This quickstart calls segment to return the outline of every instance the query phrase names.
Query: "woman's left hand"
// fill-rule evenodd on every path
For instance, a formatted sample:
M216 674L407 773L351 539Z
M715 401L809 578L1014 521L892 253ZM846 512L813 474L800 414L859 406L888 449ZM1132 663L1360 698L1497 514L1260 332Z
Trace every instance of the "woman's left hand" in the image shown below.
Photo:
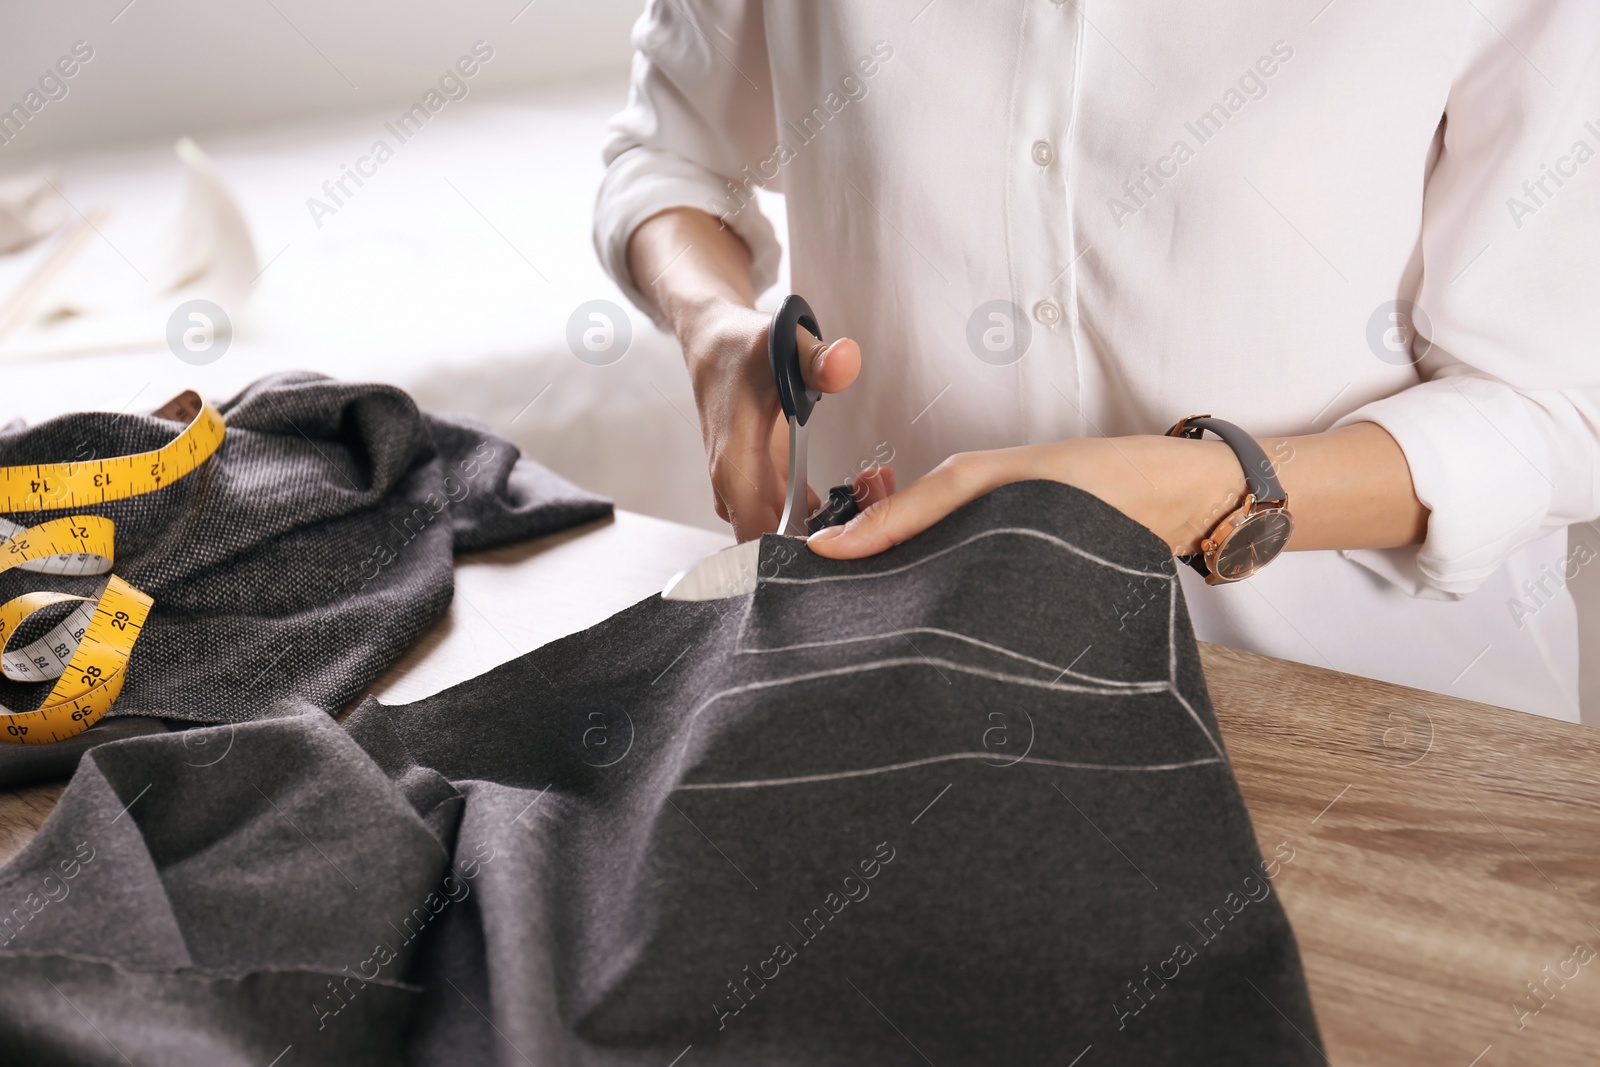
M1087 491L1151 530L1180 555L1196 551L1200 540L1239 503L1246 489L1242 468L1225 443L1156 436L1133 436L1117 438L1081 438L1052 443L954 455L921 479L896 492L892 469L872 467L857 480L862 512L845 525L827 528L808 538L808 547L825 558L852 559L873 555L918 534L964 504L1006 483L1032 479L1056 480Z

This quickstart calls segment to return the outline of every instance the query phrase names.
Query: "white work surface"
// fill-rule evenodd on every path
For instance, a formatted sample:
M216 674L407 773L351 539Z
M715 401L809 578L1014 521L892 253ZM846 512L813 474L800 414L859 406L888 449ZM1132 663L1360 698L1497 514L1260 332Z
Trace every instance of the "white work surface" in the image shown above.
M458 557L454 598L448 615L367 691L386 704L406 704L443 690L559 638L587 628L659 591L671 576L706 555L733 543L733 537L621 510L613 518L517 546Z

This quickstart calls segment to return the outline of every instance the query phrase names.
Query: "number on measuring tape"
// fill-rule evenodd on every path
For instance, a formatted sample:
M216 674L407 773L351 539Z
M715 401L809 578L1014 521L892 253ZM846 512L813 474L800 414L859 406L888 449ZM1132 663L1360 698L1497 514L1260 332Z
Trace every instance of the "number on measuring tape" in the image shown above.
M155 451L97 460L0 468L0 513L11 514L70 509L143 495L188 475L208 459L223 442L226 426L221 414L190 391L165 404L160 415L192 415L181 433L170 443Z
M0 655L0 671L15 681L56 681L38 709L22 713L0 707L0 719L6 722L5 740L40 744L70 737L96 722L119 697L129 659L152 602L149 597L112 574L107 576L97 596L88 597L52 592L26 594L0 606L0 634L15 635L30 616L63 605L73 605L66 619L52 627L48 635L17 650L6 649Z
M115 527L111 520L99 516L76 514L24 527L0 516L0 572L15 570L58 576L107 575L92 597L49 591L26 593L0 605L0 673L14 681L55 682L38 708L16 712L0 704L0 741L33 744L59 741L88 729L117 701L125 681L128 661L152 606L151 598L113 574ZM0 468L0 510L8 513L70 510L153 492L191 473L217 451L227 430L220 414L191 391L166 404L157 414L161 417L189 420L180 435L157 451L87 462ZM62 613L42 633L14 649L11 645L30 618L42 612Z

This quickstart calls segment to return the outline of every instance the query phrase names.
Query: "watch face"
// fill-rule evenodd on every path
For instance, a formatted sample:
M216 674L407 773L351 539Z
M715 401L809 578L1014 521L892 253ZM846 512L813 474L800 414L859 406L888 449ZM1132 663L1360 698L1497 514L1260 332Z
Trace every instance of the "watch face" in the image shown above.
M1292 530L1292 520L1288 511L1280 507L1251 513L1236 527L1217 553L1212 569L1220 580L1226 582L1238 581L1249 576L1272 560L1283 551Z

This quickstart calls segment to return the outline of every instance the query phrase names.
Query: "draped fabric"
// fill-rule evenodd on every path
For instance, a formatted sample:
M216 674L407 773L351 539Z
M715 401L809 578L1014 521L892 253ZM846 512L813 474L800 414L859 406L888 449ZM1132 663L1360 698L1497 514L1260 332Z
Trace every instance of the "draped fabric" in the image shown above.
M104 515L115 521L115 572L156 602L131 658L126 686L107 718L137 716L196 723L243 722L292 704L330 714L343 708L441 617L453 596L453 554L524 540L609 515L612 507L519 454L515 446L470 421L421 413L405 392L386 385L342 383L307 372L265 377L219 408L229 425L220 450L191 474L154 492L106 504L6 517L27 527L68 514ZM88 460L154 450L170 442L182 426L154 416L93 412L0 432L0 466ZM83 748L98 737L92 731L80 740L49 746L0 745L0 786L69 773ZM93 596L103 578L40 575L14 569L0 574L0 602L42 587ZM21 710L37 704L45 688L0 681L0 703Z
M755 594L712 602L647 601L415 705L363 704L344 725L286 703L283 717L105 744L90 752L40 836L0 876L0 937L0 1043L12 1063L312 1064L811 1064L1320 1063L1319 1038L1291 930L1273 888L1293 843L1260 852L1212 714L1172 558L1155 537L1092 497L1057 483L1027 482L999 489L881 557L849 563L817 558L793 540L767 537Z

